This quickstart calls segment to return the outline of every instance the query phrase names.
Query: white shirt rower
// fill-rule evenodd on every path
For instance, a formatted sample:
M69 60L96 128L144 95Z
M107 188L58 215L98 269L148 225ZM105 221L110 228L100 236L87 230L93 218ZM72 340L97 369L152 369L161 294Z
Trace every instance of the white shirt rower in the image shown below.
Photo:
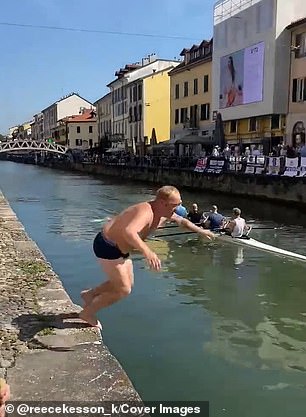
M226 226L225 229L234 238L241 238L246 232L248 228L245 219L240 216L242 211L238 208L234 208L233 211L233 217Z

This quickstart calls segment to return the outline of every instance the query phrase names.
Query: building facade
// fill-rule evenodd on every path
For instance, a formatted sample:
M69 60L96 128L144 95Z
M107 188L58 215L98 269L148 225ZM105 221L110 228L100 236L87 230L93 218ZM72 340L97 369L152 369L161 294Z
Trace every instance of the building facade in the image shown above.
M17 140L18 139L24 140L31 139L32 135L32 129L31 131L32 121L27 121L18 126L17 136Z
M288 111L288 100L290 61L290 35L286 27L293 21L302 17L304 4L304 0L239 0L219 0L214 7L214 34L213 65L212 69L214 74L212 103L214 112L219 111L225 124L226 139L231 139L239 145L258 146L264 153L268 153L279 143L286 142L286 127L283 121ZM238 129L234 134L235 122Z
M111 134L109 137L111 145L111 148L118 150L126 150L126 144L128 129L128 111L127 88L128 80L130 76L130 73L141 67L139 64L128 64L115 73L116 79L107 85L109 86L111 98Z
M203 146L209 147L213 144L214 126L211 120L212 75L212 56L213 40L208 41L204 40L200 45L194 45L189 49L183 49L180 55L183 56L183 61L169 73L170 77L170 122L171 130L170 135L172 140L184 142L188 145L192 143L200 146L192 146L194 152Z
M44 140L51 139L58 140L59 138L55 136L57 131L58 125L58 121L68 116L74 115L79 113L83 109L94 109L92 103L84 99L75 93L70 93L72 94L66 96L55 102L48 107L42 111L43 115L43 136Z
M156 144L170 139L170 83L169 72L178 65L178 62L174 62L169 61L168 65L163 65L163 69L158 71L154 67L148 74L141 76L134 81L128 84L128 113L129 111L128 147L132 152L141 155L145 154L147 146Z
M290 31L291 39L291 60L290 83L289 108L287 119L287 135L289 144L295 147L299 147L305 143L306 113L306 16L305 18L291 24L286 28Z
M18 126L19 128L18 124L17 126L10 127L8 133L8 139L13 140L11 139L16 139L18 135Z
M33 140L38 141L42 141L44 137L43 122L43 113L38 113L33 116L33 121L31 125L31 131L32 129L31 135Z
M96 114L94 110L87 109L83 109L81 114L69 116L59 120L57 129L56 134L57 139L56 142L62 144L66 146L70 149L85 150L98 146L97 137L98 139L97 130Z
M107 86L111 89L112 103L112 130L111 141L117 142L117 149L122 149L129 150L133 152L143 152L145 145L145 137L148 132L149 127L153 122L148 120L145 128L142 115L142 120L138 120L138 114L134 113L134 118L130 116L131 109L137 107L137 113L142 105L141 112L144 108L146 99L143 91L144 85L150 85L149 76L153 77L155 85L159 84L166 87L165 95L167 96L170 89L170 84L166 82L161 73L174 67L179 62L156 58L156 54L151 54L141 60L142 61L131 65L127 65L122 69L116 73L117 79L112 82ZM152 114L156 112L156 100L150 91L150 95ZM167 99L160 90L161 106ZM161 134L164 136L162 127ZM151 137L151 132L147 137ZM163 118L160 123L163 124ZM153 76L158 74L158 77ZM147 81L143 82L144 78Z
M111 93L108 93L93 104L96 106L97 122L97 128L98 142L101 146L103 150L109 147L109 139L112 133L112 114L111 110L112 106Z

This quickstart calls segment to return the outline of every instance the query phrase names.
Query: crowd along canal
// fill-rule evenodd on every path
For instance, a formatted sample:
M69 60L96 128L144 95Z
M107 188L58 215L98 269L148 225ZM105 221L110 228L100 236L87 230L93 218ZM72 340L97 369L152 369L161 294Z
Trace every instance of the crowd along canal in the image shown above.
M104 341L121 363L144 400L210 400L211 416L246 417L269 416L288 417L305 415L306 401L306 265L259 251L216 242L212 244L197 238L178 237L151 243L164 262L162 273L149 272L141 256L135 256L135 287L130 297L102 312L99 317L104 324ZM0 187L29 234L38 244L61 278L66 289L76 304L80 302L79 294L82 289L99 283L103 277L92 251L92 241L100 226L100 220L132 203L151 198L155 188L141 184L88 176L8 162L0 162ZM223 213L228 214L233 206L241 206L245 217L259 226L287 224L284 230L255 230L252 236L264 242L306 255L305 220L301 214L290 209L244 200L239 201L219 195L197 194L183 192L184 205L188 205L195 201L206 211L215 202Z

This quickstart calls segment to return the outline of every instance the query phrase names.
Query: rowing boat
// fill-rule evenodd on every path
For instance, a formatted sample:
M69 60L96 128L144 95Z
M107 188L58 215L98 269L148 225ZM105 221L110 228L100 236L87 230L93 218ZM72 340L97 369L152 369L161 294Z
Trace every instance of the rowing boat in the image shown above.
M302 261L306 261L306 256L296 253L279 248L259 241L252 238L244 239L246 238L233 238L230 236L224 234L220 235L221 234L216 234L217 239L223 241L239 245L251 247L257 249L276 254L277 255L284 256L292 259L296 259Z
M230 236L223 233L218 232L216 235L216 241L220 240L227 243L230 243L242 246L245 246L264 251L272 253L276 255L298 260L301 261L306 261L306 256L286 250L261 242L255 239L250 237L246 238L234 238ZM166 235L160 235L159 238L164 237L168 237L180 235L185 235L194 234L197 232L185 231L187 232L171 233Z

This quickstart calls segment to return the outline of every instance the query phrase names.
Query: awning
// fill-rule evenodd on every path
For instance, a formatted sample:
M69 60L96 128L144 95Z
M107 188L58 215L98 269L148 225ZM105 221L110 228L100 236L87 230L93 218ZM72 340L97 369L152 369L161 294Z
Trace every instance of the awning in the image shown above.
M212 136L206 136L190 135L186 135L186 136L182 138L177 140L175 143L176 145L179 144L183 144L187 145L188 144L192 144L196 145L197 144L210 145L214 145L215 143L214 137Z
M106 153L114 153L123 152L126 150L122 148L110 148L106 150Z
M169 140L165 141L163 141L158 143L158 144L152 146L153 149L172 148L171 147L175 148L174 147L174 142Z

